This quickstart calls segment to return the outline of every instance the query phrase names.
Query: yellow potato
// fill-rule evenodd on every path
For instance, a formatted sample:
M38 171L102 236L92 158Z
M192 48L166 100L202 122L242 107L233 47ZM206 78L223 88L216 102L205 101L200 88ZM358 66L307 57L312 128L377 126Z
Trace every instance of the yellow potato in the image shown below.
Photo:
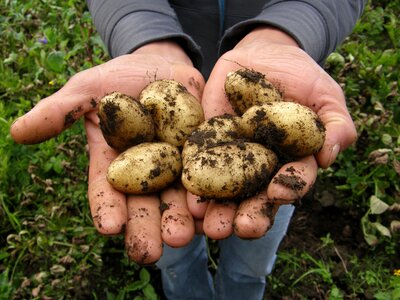
M144 194L158 191L166 187L173 182L176 178L180 176L182 168L182 163L180 154L178 148L165 142L157 143L143 143L132 147L120 154L109 166L107 176L108 181L115 189L125 193L136 194Z
M187 139L182 150L182 156L183 164L185 165L187 159L191 157L201 149L212 147L222 143L235 141L242 138L241 125L240 117L227 114L219 116L216 116L205 121L198 126Z
M279 90L272 85L265 77L265 75L256 71L249 69L240 69L236 71L228 73L225 83L225 91L229 101L237 114L242 115L246 110L252 106L269 102L282 101L282 95Z
M121 152L132 146L145 142L152 141L155 133L154 128L154 124L150 114L140 103L133 98L127 95L118 92L114 92L103 97L100 101L98 110L98 114L100 121L100 128L107 143L113 148Z
M243 142L237 142L227 143L210 148L201 150L194 155L183 168L182 173L182 182L186 189L192 193L207 199L222 199L237 200L249 197L257 193L266 187L277 163L277 158L274 152L259 144Z
M242 126L246 136L253 141L263 144L281 154L296 157L302 157L317 153L321 148L325 139L325 128L322 122L316 113L309 108L300 104L292 102L272 102L265 104L249 108L242 116Z
M143 89L139 96L139 100L150 112L156 125L156 136L159 141L164 141L176 146L182 146L187 138L198 125L204 121L204 114L201 106L198 100L191 94L187 90L183 85L176 81L172 80L156 80Z

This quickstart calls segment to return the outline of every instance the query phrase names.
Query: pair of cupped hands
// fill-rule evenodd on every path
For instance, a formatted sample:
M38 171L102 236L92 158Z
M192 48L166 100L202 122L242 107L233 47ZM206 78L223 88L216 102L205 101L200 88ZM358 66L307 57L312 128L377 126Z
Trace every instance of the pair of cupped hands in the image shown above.
M127 55L115 58L106 63L76 74L56 93L42 100L29 112L15 121L11 128L11 135L16 142L26 144L42 142L59 134L69 126L71 117L76 120L84 116L90 161L88 183L88 197L94 223L98 231L105 235L125 234L126 249L130 258L140 264L152 264L162 256L163 242L172 247L181 247L187 245L196 233L202 233L213 239L223 239L233 234L243 238L258 238L264 235L272 225L274 215L281 204L291 203L301 198L312 186L317 176L318 167L327 168L333 163L339 152L351 144L356 138L355 127L347 109L343 93L339 85L310 57L306 54L290 36L274 28L264 27L255 29L246 36L230 51L224 54L216 63L206 84L199 71L195 69L186 53L174 41L159 41L148 44ZM105 142L100 129L96 103L107 93L117 91L136 97L145 86L154 79L174 79L182 83L202 104L206 119L233 111L224 93L224 82L227 74L242 66L263 73L274 84L280 87L285 99L298 102L311 108L319 115L326 128L326 140L319 153L282 166L275 176L287 173L295 168L306 185L301 191L294 191L272 180L265 191L238 204L232 203L203 202L188 192L179 183L157 194L141 195L126 195L115 190L107 182L106 175L109 164L119 154Z

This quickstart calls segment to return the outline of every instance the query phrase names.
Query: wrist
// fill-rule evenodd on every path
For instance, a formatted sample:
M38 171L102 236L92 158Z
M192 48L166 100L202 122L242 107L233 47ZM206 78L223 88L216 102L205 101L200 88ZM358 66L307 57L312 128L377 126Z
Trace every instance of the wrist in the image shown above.
M141 54L154 55L158 55L162 57L168 61L172 63L184 64L192 66L194 65L189 57L179 44L171 40L162 40L160 41L156 41L142 46L134 51L132 54Z
M271 44L279 44L283 45L290 46L300 47L296 40L292 36L285 32L275 27L261 25L250 32L237 44L235 48L239 48L256 42L257 43L263 42Z

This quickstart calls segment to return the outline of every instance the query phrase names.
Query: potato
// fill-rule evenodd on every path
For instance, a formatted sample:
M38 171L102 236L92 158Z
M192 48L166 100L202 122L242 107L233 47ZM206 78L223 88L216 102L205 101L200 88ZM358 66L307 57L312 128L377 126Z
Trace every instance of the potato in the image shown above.
M191 157L201 149L212 147L222 143L234 141L238 139L242 139L241 124L240 117L227 114L219 116L216 116L205 121L198 126L187 139L182 150L182 156L183 164L185 165L187 159Z
M277 163L277 158L274 152L259 144L243 142L235 142L227 143L199 151L183 167L181 179L183 184L187 190L196 195L209 199L237 200L246 198L255 194L267 186L270 176L273 172Z
M139 100L151 113L156 126L156 136L159 141L167 142L176 146L182 146L187 138L198 125L204 121L204 114L201 106L198 100L191 94L187 90L183 85L176 81L172 80L156 80L143 89L139 96Z
M115 189L125 193L134 194L144 194L158 191L164 188L173 182L181 174L182 166L181 156L177 147L164 142L156 143L142 143L132 147L120 154L109 166L107 174L107 180Z
M132 146L145 142L152 141L155 135L154 123L150 114L138 101L131 97L118 92L114 92L103 97L100 101L98 110L98 114L100 121L100 128L107 143L113 148L121 152Z
M272 102L258 106L254 106L248 109L242 116L242 125L246 136L256 142L263 144L281 154L296 157L302 157L317 153L321 148L325 139L325 128L322 122L316 113L309 108L300 104L292 102Z
M234 110L238 115L242 115L247 109L255 105L259 105L270 102L281 101L282 99L282 95L279 90L272 85L265 77L265 75L256 71L249 69L240 69L236 71L228 73L225 83L225 91L229 101L231 104Z

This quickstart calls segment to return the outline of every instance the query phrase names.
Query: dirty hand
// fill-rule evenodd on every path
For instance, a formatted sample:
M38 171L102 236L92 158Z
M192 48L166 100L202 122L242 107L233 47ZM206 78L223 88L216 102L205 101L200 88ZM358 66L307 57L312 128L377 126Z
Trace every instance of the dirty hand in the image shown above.
M88 187L88 196L94 224L99 232L106 235L113 235L125 231L125 241L128 254L134 261L143 264L153 263L159 259L162 253L162 241L173 247L185 246L194 236L194 224L186 203L186 191L179 186L165 190L159 195L127 196L113 189L105 179L108 166L118 153L108 146L101 133L97 111L98 101L107 93L118 91L137 98L141 90L154 79L174 79L185 85L188 90L200 100L205 81L201 75L192 65L191 61L180 47L168 40L149 44L138 49L134 53L116 58L106 63L81 72L72 77L63 88L54 94L42 100L29 112L17 120L11 127L11 135L16 142L26 144L39 143L57 135L67 128L81 116L85 116L85 126L89 148L90 160ZM160 201L166 202L162 207L168 207L161 216Z
M216 64L205 87L202 99L202 105L207 119L214 116L226 113L233 114L233 110L225 95L224 88L224 81L228 73L244 67L266 74L266 78L282 90L284 98L288 101L295 101L311 108L319 115L326 128L326 140L318 155L308 157L283 165L271 181L267 189L258 195L244 201L238 206L234 204L219 204L214 201L199 203L196 196L188 194L188 206L196 221L196 228L203 231L210 237L216 239L223 239L234 233L238 236L244 238L257 238L263 236L273 223L273 218L280 205L294 202L303 197L313 184L316 178L318 166L326 168L333 163L338 153L352 143L356 137L355 128L347 109L343 93L340 87L315 61L299 48L298 44L288 35L277 29L269 27L262 27L254 30L241 40L234 49L224 54ZM278 179L281 175L294 180L299 184L291 186L280 184Z

